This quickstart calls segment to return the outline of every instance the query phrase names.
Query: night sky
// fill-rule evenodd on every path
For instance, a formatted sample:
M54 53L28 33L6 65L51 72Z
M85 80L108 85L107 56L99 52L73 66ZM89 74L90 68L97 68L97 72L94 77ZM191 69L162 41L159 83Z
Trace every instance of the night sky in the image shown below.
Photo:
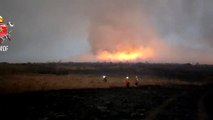
M4 17L6 21L10 20L14 22L15 24L12 35L12 42L7 41L2 45L8 45L10 49L6 52L0 52L0 62L54 62L61 61L65 62L70 61L78 61L85 62L90 61L94 62L99 61L96 57L96 54L101 50L106 50L113 51L117 45L122 46L127 46L129 45L138 47L151 48L154 50L154 54L151 58L143 59L140 61L179 63L191 62L196 63L196 62L208 64L213 64L213 1L211 0L0 0L0 15Z

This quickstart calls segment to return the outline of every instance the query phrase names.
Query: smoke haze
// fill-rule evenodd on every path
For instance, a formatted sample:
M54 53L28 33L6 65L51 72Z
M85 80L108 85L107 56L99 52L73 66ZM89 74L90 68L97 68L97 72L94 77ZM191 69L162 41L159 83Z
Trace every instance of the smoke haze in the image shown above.
M42 62L62 60L63 61L98 61L97 56L100 51L105 51L114 52L123 49L142 48L143 50L150 49L153 51L153 55L143 59L138 59L138 61L165 62L196 62L213 64L213 8L212 10L213 0L151 0L79 0L63 1L52 0L40 1L25 0L15 1L9 0L0 3L0 15L1 15L8 19L14 19L15 23L14 41L8 42L6 43L10 46L8 53L0 53L0 61L13 62Z

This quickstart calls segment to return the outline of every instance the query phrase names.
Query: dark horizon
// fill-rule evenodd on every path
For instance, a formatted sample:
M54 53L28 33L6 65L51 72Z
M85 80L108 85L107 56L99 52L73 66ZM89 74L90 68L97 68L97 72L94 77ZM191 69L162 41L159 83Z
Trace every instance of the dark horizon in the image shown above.
M192 66L196 65L194 66L199 65L207 65L212 66L213 64L204 63L194 62L181 62L183 63L179 62L180 63L176 62L151 62L147 61L141 62L140 61L134 62L122 61L118 62L106 61L97 61L87 62L83 62L79 61L81 62L69 61L64 62L60 61L53 61L49 62L0 62L0 64L152 64L167 65L194 65Z

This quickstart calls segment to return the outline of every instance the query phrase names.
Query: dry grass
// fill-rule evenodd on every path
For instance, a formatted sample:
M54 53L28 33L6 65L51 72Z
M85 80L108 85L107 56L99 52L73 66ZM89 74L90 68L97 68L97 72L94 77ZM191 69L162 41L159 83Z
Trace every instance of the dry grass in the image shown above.
M80 75L74 74L64 75L44 74L18 74L14 75L6 75L0 76L0 92L2 93L15 92L34 91L43 90L66 89L72 89L93 88L101 88L120 87L124 87L125 85L123 81L124 80L123 76L109 76L107 83L103 82L102 80L102 76L88 75L83 75L85 74ZM140 79L139 84L139 85L143 86L144 85L173 85L171 84L178 85L187 85L191 84L195 85L199 85L199 83L183 81L175 79L172 80L160 78L155 78L145 77ZM135 80L131 80L131 86L133 86Z

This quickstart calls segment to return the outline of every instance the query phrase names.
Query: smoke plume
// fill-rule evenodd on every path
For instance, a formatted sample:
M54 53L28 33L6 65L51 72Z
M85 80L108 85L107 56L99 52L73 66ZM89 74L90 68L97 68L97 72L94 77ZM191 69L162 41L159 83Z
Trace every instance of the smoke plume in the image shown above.
M91 46L92 53L97 56L102 51L110 53L115 53L116 51L138 49L142 52L151 51L151 55L146 55L149 57L142 57L136 61L144 60L156 62L192 62L211 63L213 60L213 56L209 54L213 51L212 44L213 39L212 32L213 28L212 19L212 10L208 4L213 3L207 0L206 2L197 0L195 1L189 0L185 1L183 0L179 1L171 0L172 1L165 0L161 1L153 0L155 1L139 0L130 1L124 0L116 0L115 2L111 2L101 1L98 6L96 0L96 6L92 9L92 13L90 18L89 37L89 42ZM111 55L110 57L115 57Z
M130 3L132 2L123 2L118 5L118 6L105 3L105 7L101 6L103 8L98 8L98 11L95 11L97 8L94 11L91 20L89 31L89 41L92 49L92 53L96 55L103 51L108 53L112 53L112 54L118 51L124 51L128 53L129 52L134 51L143 52L143 56L139 57L139 59L142 58L150 59L153 55L156 49L156 45L161 46L162 42L156 32L153 26L151 25L149 16L146 13L142 6L142 4L138 4L138 2ZM111 57L117 57L115 56L117 55L113 56Z
M12 0L1 1L0 8L0 15L4 17L6 21L10 20L15 22L14 30L11 37L12 41L5 41L3 45L9 45L9 51L5 52L0 52L0 62L34 62L65 61L103 61L107 60L112 62L115 57L119 61L126 61L126 60L158 62L179 62L177 63L193 62L208 63L213 64L213 8L213 0L59 0L20 0L16 1Z

